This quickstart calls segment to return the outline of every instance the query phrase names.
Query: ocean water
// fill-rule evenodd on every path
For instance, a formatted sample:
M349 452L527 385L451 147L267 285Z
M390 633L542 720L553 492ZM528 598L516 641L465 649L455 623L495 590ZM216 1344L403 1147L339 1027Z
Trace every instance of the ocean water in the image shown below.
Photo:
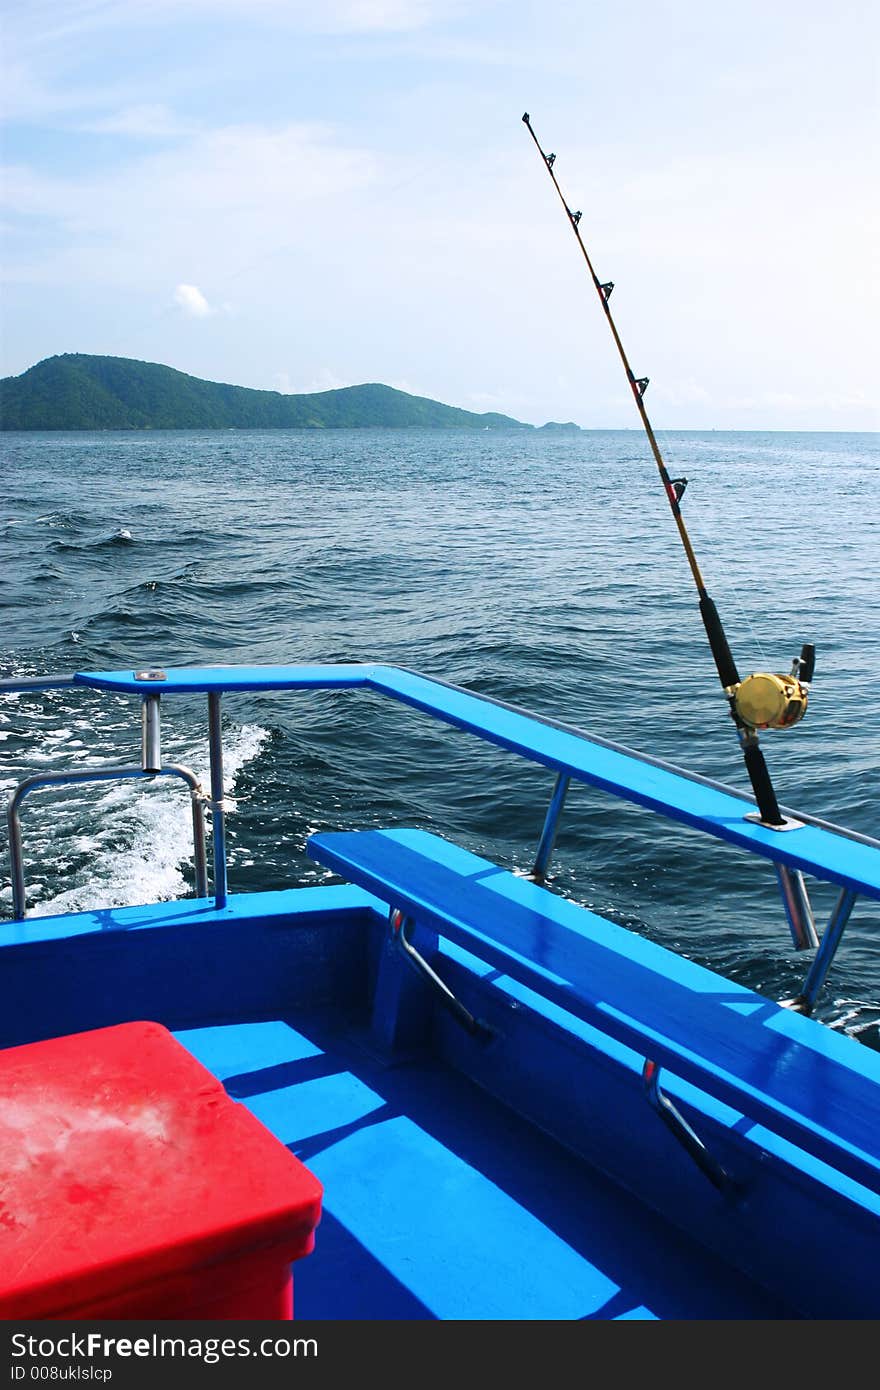
M10 677L149 666L374 661L398 663L559 719L748 791L741 754L700 621L692 578L644 436L639 430L570 434L364 430L29 434L0 435L3 469L0 675ZM669 473L690 478L682 508L709 592L715 600L740 670L787 670L805 640L816 643L818 663L807 716L797 727L761 738L780 803L877 836L880 799L880 575L880 437L874 434L660 434ZM324 877L304 855L305 838L316 829L389 824L425 825L515 869L530 867L553 784L552 774L373 695L300 693L225 697L224 722L232 892L292 886ZM585 787L571 786L553 861L554 888L774 999L797 993L811 959L792 946L772 866ZM22 816L29 912L42 914L182 896L193 888L188 797L168 779L40 792L28 798ZM0 697L0 777L5 797L25 775L110 762L137 764L141 746L138 701L70 690ZM816 1014L873 1046L880 1045L880 904L858 902ZM163 758L208 773L205 697L163 699ZM0 852L0 917L12 915L5 827ZM837 894L818 883L811 891L821 929Z

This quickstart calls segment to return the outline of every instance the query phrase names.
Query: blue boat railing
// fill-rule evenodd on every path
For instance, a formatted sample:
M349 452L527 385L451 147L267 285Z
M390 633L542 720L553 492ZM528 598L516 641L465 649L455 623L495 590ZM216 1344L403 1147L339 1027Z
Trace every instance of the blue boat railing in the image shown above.
M26 779L14 792L8 811L15 918L26 915L19 810L23 796L40 785L123 776L175 775L188 782L192 797L197 896L208 896L203 811L211 810L212 890L217 908L225 907L228 895L221 720L222 696L238 692L363 689L379 693L554 771L556 778L530 876L539 883L546 878L570 781L586 783L773 862L792 938L797 949L817 948L802 991L791 1004L809 1013L824 982L858 895L880 900L880 841L783 807L783 829L760 823L753 798L737 789L516 706L398 666L348 663L331 665L146 669L0 681L0 694L78 688L138 696L142 707L142 762L140 768L79 770L75 774ZM188 769L161 765L160 700L172 694L207 695L210 794L203 792ZM804 873L838 886L839 896L823 935L817 934Z

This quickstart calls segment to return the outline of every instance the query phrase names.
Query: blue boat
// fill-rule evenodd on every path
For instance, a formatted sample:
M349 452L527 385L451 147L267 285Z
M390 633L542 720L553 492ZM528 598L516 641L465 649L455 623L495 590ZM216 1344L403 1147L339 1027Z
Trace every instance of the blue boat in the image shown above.
M138 764L32 775L18 786L8 808L15 918L0 927L4 996L0 1067L51 1040L101 1038L144 1020L168 1034L206 1078L312 1175L323 1192L320 1223L293 1263L293 1315L305 1320L866 1319L880 1315L880 1053L810 1017L859 898L880 899L880 842L784 807L783 825L763 824L752 796L576 728L396 665L344 664L96 672L4 682L3 691L78 690L129 702L142 747ZM366 691L446 726L448 740L483 741L547 770L547 810L531 873L509 871L419 824L337 829L311 834L307 851L325 878L283 891L236 893L228 885L221 716L243 691L305 702L331 690L342 700ZM695 864L707 835L779 881L781 928L805 954L803 985L796 997L774 1002L562 896L553 886L553 846L571 782L646 809L645 833L661 838L671 822L691 829ZM192 804L195 895L173 901L51 916L28 916L23 846L28 795L66 781L175 778ZM193 696L205 702L211 783L204 789L187 768L162 762L162 717ZM38 1317L64 1318L123 1305L135 1317L186 1315L154 1282L133 1277L122 1304L85 1305L73 1280ZM827 924L814 922L807 892L812 880L835 886L838 900ZM207 1317L218 1264L193 1256ZM17 1215L7 1201L0 1227L0 1266ZM100 1199L83 1174L89 1217L100 1225ZM33 1241L58 1241L36 1217Z
M16 786L8 810L14 921L0 926L4 1002L0 1043L0 1316L351 1320L710 1320L871 1319L880 1316L880 1053L812 1016L859 898L880 899L880 841L779 805L758 742L758 729L790 727L804 716L815 653L806 645L788 675L738 672L694 554L680 507L687 479L669 477L643 404L648 379L632 372L608 307L614 282L599 280L545 152L537 145L583 253L622 360L697 587L700 613L752 783L748 794L603 737L401 666L372 664L119 670L0 682L0 692L78 691L130 703L142 753L138 764L33 774ZM307 853L324 878L280 890L229 891L222 713L242 695L305 701L334 692L339 701L367 693L446 726L448 740L480 740L546 771L546 811L529 873L488 860L428 824L352 826L353 812L308 838ZM799 991L779 1001L752 990L566 897L553 882L553 848L572 782L642 808L637 829L661 842L671 823L690 830L695 867L707 837L778 881L781 924L806 962ZM28 918L21 808L31 792L69 783L172 777L192 803L194 895L178 900ZM187 767L163 761L162 712L204 699L210 759L209 787ZM809 893L813 880L837 891L827 922L817 924ZM708 899L707 931L721 908Z

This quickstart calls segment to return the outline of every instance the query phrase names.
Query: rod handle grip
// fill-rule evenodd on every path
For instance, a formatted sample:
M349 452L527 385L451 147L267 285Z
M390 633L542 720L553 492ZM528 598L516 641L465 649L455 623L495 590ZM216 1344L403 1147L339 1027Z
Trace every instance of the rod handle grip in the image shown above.
M739 674L714 602L706 593L700 595L699 608L722 686L726 688L739 684Z

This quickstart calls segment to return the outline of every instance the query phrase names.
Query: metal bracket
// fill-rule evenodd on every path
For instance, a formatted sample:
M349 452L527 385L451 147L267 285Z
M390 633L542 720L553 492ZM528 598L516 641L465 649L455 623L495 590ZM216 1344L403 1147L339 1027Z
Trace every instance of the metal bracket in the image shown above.
M806 1015L811 1015L818 995L823 987L858 895L851 888L843 888L819 943L812 965L807 975L801 993L790 1000L780 1001L784 1006Z
M559 820L564 804L570 781L569 774L560 772L557 777L552 797L546 816L533 867L527 878L539 884L544 882L555 843Z
M391 908L389 915L389 927L392 938L403 952L408 962L433 990L443 1005L460 1024L471 1034L486 1040L494 1035L494 1031L489 1025L478 1019L464 1006L410 942L405 934L409 920L400 909Z
M799 829L804 827L805 822L792 818L786 817L779 823L774 823L763 819L759 812L749 812L744 815L743 819L759 825L766 829L779 833Z
M228 814L237 810L238 802L237 798L222 798L218 800L213 799L208 793L201 789L199 790L199 800L204 808L216 814Z
M709 1152L703 1142L665 1094L659 1089L660 1066L646 1058L642 1072L642 1077L648 1101L672 1134L690 1156L700 1170L718 1191L728 1193L737 1186L731 1176Z

